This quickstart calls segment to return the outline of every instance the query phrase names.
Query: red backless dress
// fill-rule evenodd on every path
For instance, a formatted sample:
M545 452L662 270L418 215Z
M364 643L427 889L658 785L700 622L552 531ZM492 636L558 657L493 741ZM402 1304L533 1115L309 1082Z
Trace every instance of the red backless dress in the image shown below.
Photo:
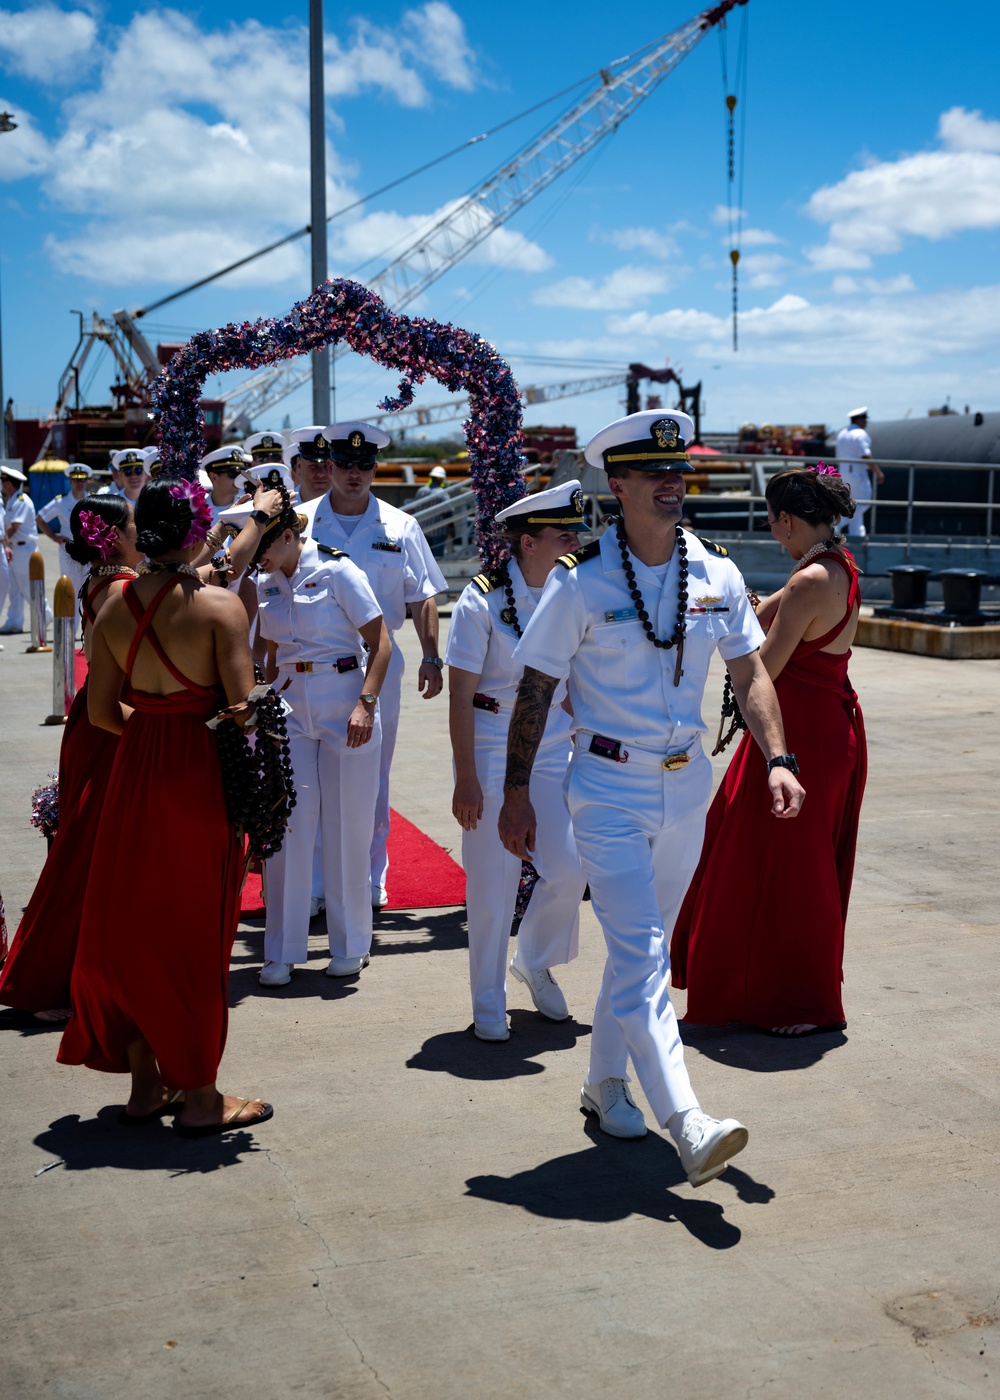
M129 584L123 595L138 624L125 667L130 677L139 646L145 639L182 689L161 695L132 690L128 700L135 709L121 736L98 835L84 907L71 993L73 1013L62 1038L58 1061L110 1072L128 1071L127 1045L141 1038L151 1046L166 1086L173 1091L214 1083L227 1036L229 962L239 914L240 850L227 815L215 738L205 722L225 702L219 691L190 682L170 661L149 623L175 578L170 577L145 612Z
M84 898L100 816L119 740L112 732L90 725L87 712L87 681L74 697L63 733L59 762L59 825L50 850L0 975L0 1003L29 1012L69 1007L70 983ZM85 623L92 626L96 618L94 599L117 579L132 578L130 572L100 577L89 596L82 599Z
M765 761L749 733L744 735L709 812L701 860L679 915L671 943L672 984L688 990L686 1023L717 1025L736 1020L768 1029L796 1024L835 1025L844 1021L841 991L845 925L852 882L859 816L867 771L867 753L862 714L847 674L850 652L838 655L822 652L846 627L860 598L857 570L851 557L829 552L818 557L836 559L851 577L844 619L819 639L801 642L776 681L788 751L796 753L807 798L797 818L781 822L771 816Z

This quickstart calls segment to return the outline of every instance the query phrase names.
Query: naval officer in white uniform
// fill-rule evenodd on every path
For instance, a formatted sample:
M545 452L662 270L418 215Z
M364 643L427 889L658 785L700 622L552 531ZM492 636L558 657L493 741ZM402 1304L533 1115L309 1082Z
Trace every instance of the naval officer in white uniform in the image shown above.
M844 522L847 535L858 538L866 536L865 515L871 503L873 481L882 484L885 478L881 468L873 461L871 438L867 431L868 409L865 405L849 413L849 426L840 430L835 445L838 470L842 479L849 488L856 505L855 515Z
M391 441L380 428L361 422L343 422L330 425L310 443L301 438L297 444L300 456L332 462L332 475L328 493L301 506L308 519L308 533L318 541L344 551L365 574L380 605L389 633L394 634L404 623L407 605L424 654L418 673L418 688L428 700L441 692L443 659L438 655L438 617L435 596L448 588L419 525L408 515L376 497L371 490L378 450ZM386 907L387 842L389 830L389 772L397 736L404 661L402 653L394 640L391 664L380 698L382 741L379 791L371 853L371 895L374 908Z
M242 479L253 464L253 459L240 444L232 444L208 453L199 460L199 469L207 475L209 495L208 502L212 512L212 526L217 523L221 514L232 506L243 489Z
M508 728L523 668L512 659L517 642L533 613L557 558L577 545L579 532L586 529L579 481L573 481L530 495L500 511L497 517L513 556L498 568L477 576L464 590L453 610L445 658L449 669L450 727L455 767L453 813L463 829L462 860L467 880L467 913L474 1033L481 1040L506 1041L510 1034L506 1011L506 974L511 932L522 862L503 848L496 826L502 804ZM549 1019L564 1020L569 1014L564 996L550 970L573 959L578 952L579 912L584 883L563 789L572 746L564 683L554 691L531 777L531 799L539 819L538 838L532 858L539 877L520 927L510 973L526 986L538 1011Z
M93 471L87 464L75 462L69 464L67 471L70 487L70 493L57 496L36 511L36 519L42 533L59 545L58 564L60 575L69 578L73 585L74 593L78 598L81 589L89 574L90 564L79 564L67 554L66 545L72 541L71 513L76 504L87 496L89 486L94 475Z
M514 855L527 855L537 840L528 782L550 701L560 678L568 675L576 743L567 783L567 799L585 875L609 953L594 1016L590 1066L580 1098L605 1131L620 1137L642 1137L646 1124L627 1087L629 1057L658 1124L669 1129L692 1186L713 1179L747 1142L747 1130L734 1119L716 1120L703 1113L689 1081L669 989L669 942L674 920L700 854L712 769L701 747L701 706L710 657L717 647L726 661L741 708L767 762L774 817L794 817L803 799L793 756L786 755L777 697L757 652L764 635L749 605L743 578L722 551L680 528L692 421L685 413L656 410L629 415L599 432L584 451L589 464L604 468L622 514L600 540L557 566L513 656L526 667L510 728L501 837Z
M30 607L30 557L37 547L36 514L34 504L23 488L27 483L27 477L16 468L0 465L0 488L3 498L3 540L9 562L9 603L6 623L0 629L0 635L15 635L25 631L25 603ZM51 608L46 600L45 608L48 625L52 620Z

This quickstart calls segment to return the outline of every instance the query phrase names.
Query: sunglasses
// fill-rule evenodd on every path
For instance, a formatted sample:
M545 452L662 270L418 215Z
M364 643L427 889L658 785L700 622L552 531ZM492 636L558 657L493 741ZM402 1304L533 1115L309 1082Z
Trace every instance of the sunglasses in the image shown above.
M376 467L376 463L364 464L349 462L334 461L333 465L342 471L356 470L366 473L375 471Z
M211 474L220 476L224 475L234 480L244 473L242 468L209 466L206 470Z
M146 474L146 470L145 466L127 466L118 469L121 475L128 477L135 476L140 476Z

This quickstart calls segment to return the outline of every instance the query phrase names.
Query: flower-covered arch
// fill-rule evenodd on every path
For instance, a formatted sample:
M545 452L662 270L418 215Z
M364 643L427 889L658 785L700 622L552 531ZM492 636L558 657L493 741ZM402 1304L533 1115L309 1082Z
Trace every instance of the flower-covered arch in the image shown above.
M280 318L228 325L196 334L169 362L153 386L152 398L161 452L161 474L196 480L199 460L204 452L203 422L199 404L205 379L210 375L238 368L255 369L342 342L385 367L402 371L397 396L378 403L383 411L400 411L413 401L414 386L431 376L452 392L464 391L470 398L471 416L463 425L469 453L471 478L478 504L477 544L487 568L500 563L508 552L493 526L493 515L525 494L518 458L522 416L519 392L508 364L484 338L451 324L393 313L376 294L354 280L330 280Z

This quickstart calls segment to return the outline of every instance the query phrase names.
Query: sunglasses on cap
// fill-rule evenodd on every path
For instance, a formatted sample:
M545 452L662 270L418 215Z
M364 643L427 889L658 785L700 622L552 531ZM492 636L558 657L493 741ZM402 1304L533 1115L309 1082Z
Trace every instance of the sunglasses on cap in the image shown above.
M126 477L146 475L147 468L143 465L136 466L124 466L118 469L121 475Z

